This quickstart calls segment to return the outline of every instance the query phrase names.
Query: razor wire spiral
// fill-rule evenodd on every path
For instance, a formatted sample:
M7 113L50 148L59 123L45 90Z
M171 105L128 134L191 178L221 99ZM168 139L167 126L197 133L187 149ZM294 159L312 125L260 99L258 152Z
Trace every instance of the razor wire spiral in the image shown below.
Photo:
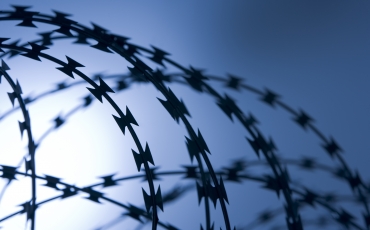
M322 227L333 225L348 229L370 229L370 212L369 205L370 185L365 183L360 175L349 167L340 153L341 149L334 139L326 137L313 123L313 119L302 110L298 111L282 102L279 95L268 89L260 90L243 82L241 78L230 75L226 78L207 75L202 71L192 67L187 68L168 58L168 53L156 47L149 49L130 43L127 37L114 34L93 23L91 28L82 25L68 18L70 15L55 11L52 16L28 10L29 7L13 6L13 10L0 11L0 21L15 21L18 26L36 28L38 24L45 24L57 27L51 31L39 33L41 38L22 44L17 40L12 42L7 38L0 38L0 48L2 61L0 71L0 84L8 83L13 92L6 92L13 107L0 114L0 122L20 109L23 119L18 125L22 137L27 136L27 154L20 160L18 165L1 165L2 177L6 182L1 194L1 198L9 185L22 176L31 179L31 199L21 204L19 210L0 218L0 222L4 222L18 215L24 215L32 230L36 229L36 215L38 209L56 200L84 194L89 201L96 203L107 202L122 208L124 215L95 229L108 229L117 222L130 218L137 221L140 227L148 225L153 229L181 229L169 220L161 220L160 211L165 211L167 204L178 200L189 191L196 190L198 203L204 207L205 219L200 225L200 229L218 229L214 222L223 229L250 229L257 228L277 218L284 220L285 224L274 229L299 230L309 226ZM117 126L124 136L131 136L135 145L131 152L138 174L120 177L114 175L102 176L100 182L83 187L63 182L61 178L50 175L41 176L37 171L37 162L34 157L39 147L46 137L56 130L61 129L69 118L78 112L91 106L94 101L103 102L103 98L115 112L113 116ZM119 106L108 93L117 94L138 83L152 85L159 91L163 99L157 99L177 124L182 123L186 128L185 144L191 161L190 165L182 165L178 170L161 170L155 164L156 154L151 152L149 144L135 132L140 123L127 106ZM246 143L250 145L252 151L246 150L247 154L257 156L255 160L237 160L219 169L215 169L211 161L212 156L202 132L191 124L191 112L168 85L176 83L186 86L199 93L205 94L214 99L219 109L232 121L242 126L247 136ZM323 149L332 159L337 161L334 166L321 163L313 158L307 156L297 159L281 157L277 152L277 147L272 138L267 138L258 127L259 120L252 113L246 114L228 94L218 92L210 83L222 83L228 90L245 91L257 95L260 101L271 107L278 107L286 111L301 128L312 131L321 141ZM229 182L246 183L250 181L258 182L263 189L273 191L284 203L283 207L268 209L259 214L254 221L243 226L237 226L233 223L228 210L229 199L226 186ZM81 72L83 60L75 60L67 55L65 61L44 53L58 40L73 40L73 43L94 48L99 52L112 53L120 56L129 63L128 73L112 75L100 74L89 76ZM5 58L27 58L37 61L45 60L54 64L56 69L62 72L71 83L64 81L58 83L56 88L42 92L35 96L23 96L22 82L14 81L9 71L14 67L6 63ZM33 135L29 110L32 104L54 94L65 91L86 83L88 92L81 102L64 115L58 115L54 120L54 124L36 141ZM287 166L309 171L320 171L332 175L348 184L353 194L346 194L315 191L292 179ZM142 198L143 207L119 201L106 196L103 191L107 187L121 186L119 182L129 181L140 178L147 183L148 189L139 188ZM182 181L191 181L186 186L175 185L168 191L162 191L160 178L176 176L182 176ZM42 181L44 186L61 193L46 200L37 200L37 181ZM318 206L327 212L311 219L305 217L304 210ZM358 217L349 210L342 206L342 202L350 202L362 208L362 217ZM261 165L268 168L268 174L257 175L247 171L247 168ZM221 209L223 221L214 218L212 214L212 203L215 209L218 202ZM106 82L115 82L115 88ZM169 66L174 69L172 73L167 70Z

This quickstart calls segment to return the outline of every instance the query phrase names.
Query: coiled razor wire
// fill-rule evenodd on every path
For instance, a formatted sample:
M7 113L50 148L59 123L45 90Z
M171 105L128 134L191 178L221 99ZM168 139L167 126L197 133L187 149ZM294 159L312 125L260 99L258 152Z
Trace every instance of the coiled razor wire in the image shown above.
M118 206L124 209L124 214L96 229L108 229L126 218L137 220L140 228L150 224L152 229L180 229L170 220L160 220L158 214L158 208L163 212L167 204L178 200L190 190L196 190L199 204L203 201L205 216L204 223L200 223L200 229L215 229L215 221L211 214L212 204L216 209L216 202L220 203L223 218L222 229L255 229L281 216L285 221L285 225L273 229L301 230L311 225L321 228L330 225L337 225L346 229L370 229L370 216L369 203L370 185L365 184L358 172L352 171L340 153L341 149L334 139L326 137L313 125L313 119L302 110L296 111L281 101L279 95L268 89L262 91L242 82L242 79L230 75L226 78L206 75L200 70L191 67L187 68L168 58L169 53L155 47L149 49L130 43L126 37L110 33L105 29L94 24L92 29L82 25L68 18L68 14L55 11L53 16L27 10L30 7L12 6L13 10L0 11L0 21L15 21L17 26L34 27L39 23L55 26L57 29L39 34L42 38L19 45L19 41L12 42L7 38L0 38L1 63L0 74L10 86L14 92L7 92L13 108L0 114L0 122L20 108L24 120L18 122L21 136L25 131L28 139L27 152L17 166L1 165L2 177L7 183L2 190L1 198L10 184L19 176L31 177L31 199L21 205L20 210L0 218L1 223L17 215L25 215L31 230L36 229L36 219L37 209L57 199L65 199L81 193L86 194L88 200L97 203L104 201ZM71 116L88 107L96 99L103 104L103 97L116 112L113 118L124 136L128 131L137 148L132 151L138 172L144 173L117 178L113 175L103 176L101 182L82 187L62 182L62 179L49 175L40 176L37 172L37 163L34 158L38 148L48 135L62 127ZM187 130L186 145L192 164L184 166L177 170L160 170L155 164L155 155L151 151L148 143L143 146L132 125L139 126L140 121L136 120L128 107L121 109L108 93L119 93L136 83L150 83L161 93L164 99L157 98L173 119L178 123L182 122ZM189 121L190 113L182 100L167 86L171 83L177 83L185 85L198 92L207 94L213 98L220 109L232 120L237 120L248 133L246 140L255 152L258 160L238 160L220 169L215 169L210 160L210 150L199 129L195 129ZM276 146L272 138L266 138L257 126L258 120L250 112L247 116L232 98L215 90L208 82L222 82L229 90L248 91L258 96L261 101L272 107L279 107L293 116L293 120L305 130L310 130L321 139L323 149L332 159L338 161L337 166L325 165L308 156L297 159L285 158L278 155ZM284 199L284 206L274 209L268 209L258 215L255 221L238 227L230 221L228 209L228 197L226 183L230 182L245 183L245 181L254 181L261 184L264 189L271 190ZM83 67L83 60L77 61L67 56L65 61L44 53L55 41L72 39L73 43L89 46L103 52L113 53L122 57L132 65L127 74L108 75L100 74L90 77L79 70ZM38 61L42 59L55 63L57 69L73 79L74 83L60 82L55 88L36 95L23 97L21 82L14 81L8 72L13 67L4 62L5 57L12 58L21 56ZM36 141L33 136L28 108L33 103L45 97L69 89L80 84L87 84L89 92L84 98L82 102L63 116L59 115L54 119L54 124ZM320 170L347 182L353 194L329 193L315 191L292 179L287 167L296 166L305 171ZM148 183L149 191L142 189L143 207L129 203L125 204L104 195L103 191L105 187L120 186L119 182L132 180L141 178ZM176 185L167 192L162 192L159 179L164 177L180 175L190 183L186 186ZM36 180L45 181L44 185L62 193L56 196L41 201L37 199ZM326 214L310 219L304 216L304 209L317 206L326 210ZM349 210L340 206L340 202L349 202L362 206L362 217L357 217ZM270 169L268 174L256 175L245 169L263 164ZM167 71L167 64L178 71L171 73ZM142 60L145 60L156 66L155 70ZM116 87L109 86L108 82L115 81ZM95 40L95 44L91 45L88 40ZM78 75L82 80L75 79ZM24 162L25 170L21 168ZM100 185L103 189L98 191Z

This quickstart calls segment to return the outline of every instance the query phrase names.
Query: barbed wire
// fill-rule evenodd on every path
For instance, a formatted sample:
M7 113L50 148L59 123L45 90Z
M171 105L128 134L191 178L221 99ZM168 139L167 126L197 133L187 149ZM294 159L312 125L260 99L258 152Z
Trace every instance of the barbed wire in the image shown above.
M243 83L241 78L229 75L228 79L204 74L203 71L191 67L187 68L168 58L168 53L156 47L149 49L129 43L128 38L110 33L105 29L93 23L93 30L67 18L68 14L54 11L54 17L29 10L28 7L13 6L14 11L0 11L0 21L18 21L18 26L36 27L35 23L41 23L60 27L54 31L39 33L42 38L25 44L18 45L19 40L6 44L7 38L0 38L0 51L3 51L2 58L7 55L11 58L22 56L38 61L42 58L61 66L56 68L74 80L77 75L84 80L68 84L64 82L58 83L56 89L46 91L34 97L28 96L23 99L20 84L13 81L8 74L9 67L3 60L0 75L4 76L14 92L8 94L13 106L16 98L20 105L0 115L0 122L18 109L22 111L25 121L18 123L22 134L26 129L28 137L28 153L16 167L2 165L2 178L9 180L2 193L18 174L32 178L32 199L22 205L22 210L2 218L0 223L16 215L26 213L27 219L31 224L31 230L35 229L35 215L38 207L59 198L63 199L83 192L88 195L87 199L97 203L103 200L119 206L129 211L123 216L133 218L144 224L151 222L152 230L160 226L166 229L178 229L171 224L167 224L159 220L157 206L163 211L165 202L176 200L189 189L172 190L168 196L162 195L160 185L154 186L159 176L178 175L194 180L199 204L204 200L205 216L205 225L207 230L214 229L214 223L211 219L210 200L216 209L217 199L220 203L225 229L238 229L230 221L226 204L228 200L224 181L242 182L246 180L259 181L265 189L274 191L279 198L282 192L285 201L284 208L261 213L254 222L244 227L247 229L270 221L278 215L284 213L286 222L285 229L300 230L305 225L323 226L327 222L328 215L323 216L320 221L304 220L301 214L304 207L317 205L328 211L334 222L346 228L370 229L369 197L370 189L362 180L358 172L353 172L340 154L341 149L334 139L325 137L312 123L313 119L302 110L298 112L281 101L279 95L268 89L263 91ZM52 131L59 129L70 116L87 107L96 99L102 103L104 98L118 115L113 117L124 136L127 128L138 150L132 150L138 172L144 169L144 174L128 177L113 179L114 175L102 177L105 182L83 187L79 187L62 182L60 178L47 175L37 176L34 156L38 147ZM139 125L127 105L125 114L108 94L122 91L135 83L151 83L162 95L164 99L157 98L169 114L178 124L181 120L187 131L189 137L184 137L191 162L196 159L196 166L186 166L184 171L157 171L158 167L150 167L149 162L154 166L154 160L148 144L143 147L132 125ZM205 93L215 99L217 106L232 120L236 118L248 133L247 141L259 159L262 152L264 160L252 161L239 161L221 171L215 170L208 156L211 152L199 129L195 130L189 121L190 113L184 103L167 85L169 83L181 83L200 93ZM210 81L221 82L228 88L234 90L245 90L258 95L261 101L272 107L279 107L293 116L293 120L305 130L310 130L323 142L322 147L331 158L338 161L339 165L335 167L321 164L307 156L297 160L280 158L277 154L277 148L272 138L266 138L257 127L258 121L251 113L247 116L231 97L226 94L222 95L209 85ZM100 74L90 77L77 69L84 66L66 55L67 63L45 53L54 40L75 39L75 43L89 46L104 52L118 54L130 63L129 74L107 76ZM54 119L54 125L44 132L37 142L33 139L30 119L26 106L53 94L87 82L90 95L83 97L83 102L72 109L63 116L59 115ZM296 165L305 170L320 170L331 174L347 182L352 191L352 197L335 194L324 195L320 192L308 189L292 181L286 165ZM125 204L109 198L99 191L92 189L97 186L109 187L118 185L119 181L128 180L142 177L149 185L149 194L142 188L143 198L145 209ZM59 185L63 187L63 195L36 202L36 179L46 181L45 186L60 191ZM350 210L336 207L337 200L344 201L349 200L364 207L363 225L357 223ZM267 165L271 171L263 176L256 176L239 173L244 171L246 165ZM142 60L144 58L163 68L154 70ZM180 73L165 73L167 64L181 71ZM105 82L113 79L117 86L113 89ZM24 173L17 171L24 161L26 169ZM93 39L98 43L92 46L86 39ZM60 33L64 36L52 36L53 33ZM109 228L110 223L98 229Z

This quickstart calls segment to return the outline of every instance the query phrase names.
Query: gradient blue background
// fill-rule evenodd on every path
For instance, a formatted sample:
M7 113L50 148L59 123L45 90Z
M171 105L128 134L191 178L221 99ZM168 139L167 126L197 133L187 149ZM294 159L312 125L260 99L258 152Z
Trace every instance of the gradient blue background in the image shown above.
M246 79L247 83L262 89L266 87L283 96L282 100L296 109L301 108L314 118L317 126L328 137L332 135L344 151L344 156L349 165L360 172L364 181L369 181L369 171L368 166L370 145L368 140L370 124L368 120L370 113L369 95L370 27L370 3L366 1L186 1L179 2L163 1L62 1L58 2L38 1L7 1L0 1L1 9L9 9L10 4L33 5L33 10L51 14L51 9L73 14L72 19L86 25L93 22L108 29L112 32L132 38L131 42L146 47L153 45L169 52L177 63L206 69L208 74L223 76L229 73ZM180 163L190 164L184 144L184 126L177 126L156 100L155 96L162 98L152 87L136 86L130 91L122 102L122 108L128 105L140 124L138 131L143 143L147 140L153 150L173 152L178 148L184 158L162 156L152 151L157 165L169 165L168 169L176 169ZM194 128L200 128L213 154L211 158L216 167L224 165L232 159L244 156L248 159L256 158L243 137L248 135L237 124L233 125L217 108L210 98L174 85L173 90L184 100L190 111ZM282 155L293 158L303 155L317 156L324 162L335 165L318 145L322 143L310 132L305 132L291 122L291 116L280 109L272 109L260 103L254 94L246 93L231 93L246 113L250 111L261 121L261 128L266 135L273 137ZM229 184L231 219L234 225L241 226L254 219L257 213L267 207L278 207L282 201L278 201L275 194L258 189L259 185L246 183L242 185ZM169 216L166 221L173 219L173 223L184 229L198 228L199 222L204 220L196 213L202 213L204 207L196 208L197 196L193 192L183 202L165 210ZM100 70L110 73L126 72L126 68L114 62L104 62L106 56L95 62L90 55L83 56L84 52L73 55L72 49L68 55L90 68L86 72L91 74ZM292 178L304 178L311 187L328 191L334 188L348 194L350 191L345 183L341 183L329 176L325 177L301 174L292 166ZM58 219L37 229L50 229L54 222L52 229L68 229L60 225L72 222L71 213L66 212ZM25 31L32 33L31 29L1 29L1 37L8 37L12 32L12 38L25 37ZM122 147L127 153L130 170L119 172L123 175L136 174L130 151L131 145ZM79 229L92 228L105 221L87 223L86 219L97 220L96 213L85 218ZM95 119L100 122L103 118L111 122L100 126L111 127L119 135L110 117L111 111ZM158 126L145 122L153 118L144 116L157 110ZM142 183L133 187L133 194L140 194L135 203L140 205ZM158 135L162 117L168 130ZM24 77L24 85L37 86L34 76L30 82ZM91 183L96 181L96 176L111 172L102 170L92 176ZM167 150L163 146L167 139L174 150ZM179 218L181 206L189 217ZM175 181L164 179L159 183L173 185ZM0 105L9 108L10 103L4 99ZM95 204L84 204L89 209L98 209ZM75 210L76 216L83 216L84 210ZM118 213L121 211L107 207L107 212ZM221 219L216 221L216 229L223 225ZM123 223L116 229L129 229ZM24 227L24 216L21 220L20 230ZM55 46L57 52L61 52L56 47L70 43L66 42ZM0 152L2 160L6 158L6 153ZM16 67L9 60L9 65L15 71ZM100 107L96 102L94 109L98 112ZM66 129L66 135L75 132ZM22 76L15 76L21 83ZM276 223L283 223L281 216ZM55 137L64 135L56 132ZM131 197L122 201L135 200ZM39 89L29 88L29 92ZM65 206L73 205L74 200ZM65 55L58 55L62 60ZM71 122L66 127L75 125ZM215 214L214 220L220 215ZM33 61L26 62L35 65ZM148 103L143 107L141 103Z

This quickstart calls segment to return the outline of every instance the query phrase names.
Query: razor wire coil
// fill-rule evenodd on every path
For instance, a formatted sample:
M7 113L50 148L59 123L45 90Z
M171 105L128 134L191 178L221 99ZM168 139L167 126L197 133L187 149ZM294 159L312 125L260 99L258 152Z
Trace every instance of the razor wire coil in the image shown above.
M205 212L205 226L206 230L215 229L211 214L212 202L216 206L217 200L221 205L224 229L237 229L230 221L227 209L228 199L225 182L240 182L250 180L262 183L265 189L274 191L279 197L282 192L285 203L284 208L263 212L246 229L268 222L283 213L286 224L283 228L301 230L306 224L323 225L330 220L344 228L369 229L370 225L369 195L370 189L362 180L358 173L351 170L340 153L341 149L334 139L325 137L312 123L313 119L302 110L296 111L281 101L279 95L268 89L262 91L242 82L242 79L230 75L228 79L205 75L202 71L192 67L187 68L168 58L168 53L158 48L147 49L128 42L128 38L110 33L105 29L93 23L93 30L67 18L69 15L54 10L54 16L28 11L28 7L13 6L14 11L0 11L0 21L15 21L20 22L17 26L36 27L35 22L60 27L55 30L38 34L43 38L24 44L18 45L18 41L5 44L8 38L0 38L1 58L22 56L38 61L42 58L58 65L57 69L77 82L69 84L59 82L56 89L52 89L33 97L29 96L23 97L20 83L13 80L7 71L11 69L2 59L0 76L4 77L14 91L8 94L13 108L0 115L0 121L11 115L16 109L21 109L24 121L19 123L21 134L26 131L28 139L28 152L17 166L1 165L2 177L8 181L1 194L6 192L6 188L19 175L30 177L32 181L32 199L21 205L22 210L1 218L0 223L16 215L26 213L26 220L31 222L30 229L35 230L35 216L38 207L59 198L63 199L85 192L88 200L99 203L102 199L126 210L125 217L130 217L142 223L151 222L151 228L177 229L174 223L164 223L158 217L158 208L164 211L166 203L177 199L189 189L196 189L199 203L203 200ZM65 183L59 178L48 175L42 176L36 174L35 152L47 135L63 126L67 119L81 109L89 107L95 99L103 103L103 98L108 102L118 115L112 115L124 136L128 130L138 150L131 150L139 173L143 168L145 173L116 179L113 175L102 177L103 182L83 187ZM138 122L127 106L123 111L108 93L119 93L135 83L151 83L162 95L165 99L158 99L165 109L178 124L182 121L187 131L186 145L191 161L195 158L197 165L183 166L185 170L171 171L160 171L154 164L155 160L147 142L144 147L132 125L138 126ZM260 160L254 161L241 160L220 170L215 170L210 160L210 151L200 131L193 128L189 120L191 112L169 87L165 83L180 83L198 92L207 94L215 100L217 105L232 121L237 120L248 133L247 141ZM222 83L229 89L249 92L259 96L260 100L270 106L281 108L293 116L293 120L305 130L310 130L323 142L322 147L331 158L339 161L339 166L335 167L322 164L308 157L300 159L284 159L276 153L277 148L272 138L266 138L257 126L258 121L252 114L246 115L233 99L226 94L223 96L208 83L213 81ZM84 66L70 57L66 56L67 62L42 52L56 40L75 39L75 44L88 45L103 52L117 54L130 63L129 74L106 76L102 74L89 77L78 69ZM87 83L90 94L84 97L82 102L63 116L56 116L54 125L47 130L37 142L32 138L31 119L26 107L46 96L66 90L76 85ZM295 165L304 170L320 170L331 174L347 182L352 190L352 195L321 194L291 180L287 166ZM97 191L94 187L101 186L105 187L118 186L118 182L142 177L148 183L149 193L142 189L144 209L131 204L127 205L106 196L101 191ZM185 180L192 180L196 184L185 189L175 187L173 191L163 196L158 178L171 175L183 175ZM301 211L306 205L313 206L318 205L330 213L318 221L305 221L301 215ZM64 193L43 201L36 201L36 180L46 181L46 186ZM350 211L336 206L336 202L346 200L363 206L363 221L357 222ZM247 173L243 169L259 164L268 166L273 173L260 176ZM166 65L170 65L180 71L175 73L166 73ZM142 59L146 59L163 69L153 69ZM116 88L108 86L106 80L116 80ZM18 171L23 162L25 165L25 172ZM95 40L97 44L91 45L87 39ZM16 98L20 106L13 106ZM82 81L76 81L76 76L82 77ZM63 35L52 36L55 32Z

